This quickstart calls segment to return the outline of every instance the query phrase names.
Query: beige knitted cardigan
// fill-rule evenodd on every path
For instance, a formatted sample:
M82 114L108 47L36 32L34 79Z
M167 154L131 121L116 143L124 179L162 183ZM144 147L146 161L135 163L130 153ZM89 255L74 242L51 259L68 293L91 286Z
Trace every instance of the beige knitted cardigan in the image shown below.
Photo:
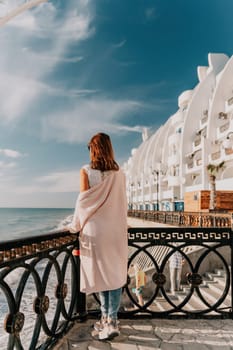
M126 283L127 277L128 248L127 235L127 202L126 195L125 176L121 169L118 171L114 171L109 175L100 183L92 187L88 190L80 193L77 199L75 211L71 227L73 231L80 231L80 248L81 276L80 287L81 291L88 294L90 293L116 289L121 287Z

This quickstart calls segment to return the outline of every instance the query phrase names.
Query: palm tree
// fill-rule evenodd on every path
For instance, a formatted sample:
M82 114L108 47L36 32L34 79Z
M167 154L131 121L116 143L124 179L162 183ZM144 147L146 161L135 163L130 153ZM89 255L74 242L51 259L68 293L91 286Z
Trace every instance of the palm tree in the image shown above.
M207 166L207 170L209 175L210 185L210 199L209 210L215 210L216 208L216 177L219 171L222 170L223 170L225 162L223 161L217 165L213 164L208 164Z

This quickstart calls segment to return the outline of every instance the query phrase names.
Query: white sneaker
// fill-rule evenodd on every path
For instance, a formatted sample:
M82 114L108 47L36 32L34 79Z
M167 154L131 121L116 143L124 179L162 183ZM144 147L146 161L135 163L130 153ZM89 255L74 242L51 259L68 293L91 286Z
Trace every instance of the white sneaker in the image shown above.
M99 340L109 340L114 338L115 337L120 335L120 333L118 325L118 321L116 320L112 320L109 322L104 324L104 326L103 330L99 332Z
M103 328L100 332L99 330L98 338L99 336L99 340L105 340L109 339L109 328L108 323L105 323Z
M111 339L115 337L120 335L120 333L118 325L119 322L116 320L111 320L108 325L109 329L109 338Z
M106 316L102 316L100 320L96 322L95 321L94 328L97 332L98 332L102 331L104 327L104 326L107 322L107 318Z

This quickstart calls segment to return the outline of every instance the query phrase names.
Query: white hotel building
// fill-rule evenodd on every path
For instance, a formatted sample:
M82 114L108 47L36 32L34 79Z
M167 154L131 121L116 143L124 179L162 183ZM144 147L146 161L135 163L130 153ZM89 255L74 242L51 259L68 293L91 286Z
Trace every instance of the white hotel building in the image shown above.
M153 135L149 136L146 128L143 133L143 142L137 149L133 149L131 156L123 166L126 173L128 198L130 208L139 209L182 210L184 201L184 193L194 191L209 190L210 186L208 173L206 168L208 164L219 165L223 160L225 164L224 169L216 175L216 190L233 190L233 55L230 59L226 54L208 54L208 66L201 66L197 68L197 73L199 82L194 89L185 91L178 97L178 109L176 113L168 118L167 122L158 129Z

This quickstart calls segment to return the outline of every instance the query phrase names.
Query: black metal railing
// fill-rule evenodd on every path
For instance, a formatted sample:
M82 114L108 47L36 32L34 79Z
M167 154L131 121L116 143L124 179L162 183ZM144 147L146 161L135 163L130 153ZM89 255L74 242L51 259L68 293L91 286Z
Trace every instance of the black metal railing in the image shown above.
M127 318L138 317L179 318L233 318L232 309L232 273L233 245L231 228L155 227L157 228L130 228L128 244L129 248L128 275L127 284L123 287L122 300L119 316ZM97 316L100 312L98 298L95 294L86 298L79 290L79 269L78 240L77 236L66 232L58 232L49 235L25 239L18 241L10 241L0 244L0 318L4 327L0 328L0 338L1 342L7 350L20 349L47 349L68 330L75 320L84 319L88 314ZM182 290L170 292L170 259L177 250L183 258L181 281ZM140 294L136 289L136 279L134 265L146 275L145 284L140 286Z
M4 330L0 328L0 336L1 342L5 349L46 349L48 345L61 336L75 319L83 317L84 311L82 308L83 302L83 295L79 293L79 267L77 257L73 254L78 248L78 242L77 235L72 235L66 232L59 232L48 235L6 242L0 244L0 298L1 302L0 313L0 317L4 324Z
M129 228L129 274L127 285L124 290L125 304L128 300L132 307L123 307L121 317L131 317L135 314L148 315L155 317L168 317L207 318L211 317L220 318L232 318L232 273L231 269L232 263L232 229L224 228L172 228ZM170 260L172 256L177 250L182 256L181 290L171 292L170 275ZM144 271L147 276L147 281L142 291L143 305L140 305L139 301L133 292L133 288L135 285L135 277L130 268L136 262Z
M150 221L171 225L178 226L185 226L190 227L188 226L199 227L231 227L232 217L232 213L214 212L194 212L172 211L165 211L143 210L128 210L128 216Z

